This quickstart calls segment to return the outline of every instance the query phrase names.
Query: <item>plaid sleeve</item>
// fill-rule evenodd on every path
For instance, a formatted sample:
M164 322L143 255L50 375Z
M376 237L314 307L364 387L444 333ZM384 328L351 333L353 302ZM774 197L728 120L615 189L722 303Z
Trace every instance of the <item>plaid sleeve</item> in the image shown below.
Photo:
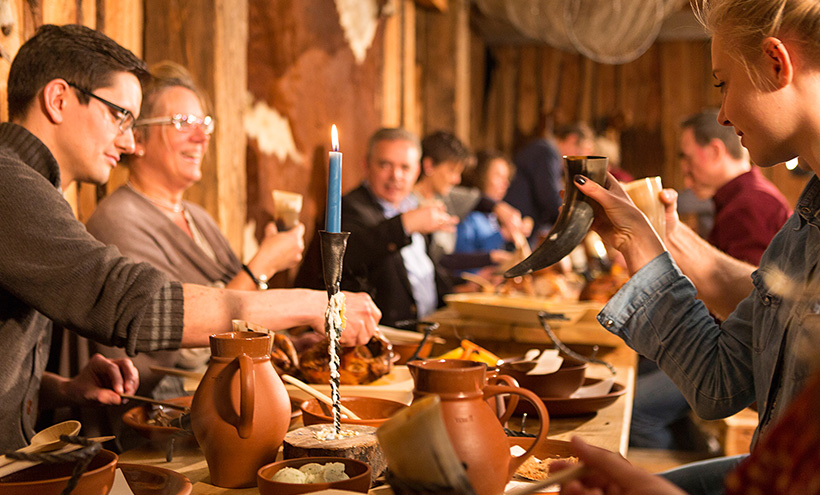
M180 347L183 332L184 302L182 283L173 281L169 281L164 284L156 294L152 302L143 315L138 327L139 331L129 335L126 347L127 352L131 357L138 352L172 349L176 349Z

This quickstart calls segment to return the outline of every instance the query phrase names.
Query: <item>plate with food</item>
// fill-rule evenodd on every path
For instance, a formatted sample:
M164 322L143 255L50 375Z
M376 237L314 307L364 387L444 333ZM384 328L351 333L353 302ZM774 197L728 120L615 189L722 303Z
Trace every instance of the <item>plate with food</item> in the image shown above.
M124 412L122 418L123 422L143 436L154 442L163 443L176 436L182 439L193 439L193 435L177 427L171 425L172 421L177 418L184 412L180 409L170 408L148 404L141 404ZM193 397L190 395L166 400L168 402L190 407Z
M578 463L578 458L573 455L569 442L565 441L548 439L517 469L507 488L526 482L540 481L545 479L551 474L551 464L559 460L571 463ZM508 437L512 455L528 450L534 441L532 437ZM559 493L560 487L547 487L538 493Z

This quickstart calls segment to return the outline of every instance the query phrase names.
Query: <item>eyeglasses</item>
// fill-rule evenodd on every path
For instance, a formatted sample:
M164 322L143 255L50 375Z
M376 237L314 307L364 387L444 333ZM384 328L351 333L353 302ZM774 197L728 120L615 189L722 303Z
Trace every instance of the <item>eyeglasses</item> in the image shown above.
M214 119L210 116L200 117L193 115L175 114L170 117L158 117L139 120L135 126L158 125L164 125L171 124L175 127L177 131L184 133L192 133L194 129L198 129L206 135L211 135L214 130Z
M73 87L85 95L93 98L101 102L114 111L120 133L125 133L133 129L136 123L136 119L131 111L113 103L73 83L68 82L69 86Z

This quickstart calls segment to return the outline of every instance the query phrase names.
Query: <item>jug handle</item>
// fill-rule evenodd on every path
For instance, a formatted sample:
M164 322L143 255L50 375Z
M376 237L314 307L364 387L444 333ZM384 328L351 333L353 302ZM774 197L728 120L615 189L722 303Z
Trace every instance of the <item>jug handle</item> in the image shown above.
M244 439L249 438L252 432L255 395L254 380L253 358L245 354L241 354L237 358L239 362L240 374L240 416L237 431L240 437Z
M489 385L484 388L484 400L499 394L510 394L519 395L530 402L535 408L538 413L540 424L539 430L532 445L519 457L511 456L508 476L511 477L522 463L533 454L535 450L539 448L545 443L549 425L549 418L546 407L541 400L536 394L529 390L518 387L503 386L497 385Z
M503 397L496 397L496 412L502 425L506 425L506 424L512 416L519 402L519 397L514 394L510 394L508 402L505 407ZM498 382L502 382L511 387L518 387L519 385L517 381L512 376L506 375L497 375L487 378L488 385L498 384Z

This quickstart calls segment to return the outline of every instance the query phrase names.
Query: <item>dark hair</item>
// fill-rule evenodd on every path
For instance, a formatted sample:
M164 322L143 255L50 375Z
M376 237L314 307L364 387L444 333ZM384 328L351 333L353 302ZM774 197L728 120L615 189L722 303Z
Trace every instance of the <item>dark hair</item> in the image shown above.
M516 168L510 159L502 153L496 150L481 150L476 153L476 165L465 171L462 178L462 183L464 186L477 188L483 192L486 182L488 172L493 161L500 159L504 160L508 165L511 179L515 172Z
M197 86L188 70L181 65L172 61L167 60L151 65L150 70L151 79L143 87L143 96L140 115L141 118L155 117L155 107L158 97L167 89L181 87L189 90L197 96L204 111L208 114L210 105L204 92Z
M80 25L42 25L33 36L21 46L11 65L8 78L8 108L10 121L22 117L26 113L38 94L50 81L60 78L89 91L111 84L113 73L127 72L136 76L143 85L149 78L145 63L131 52L100 32ZM77 96L82 103L88 103L89 97L78 91Z
M369 138L368 143L366 159L369 164L373 151L377 143L384 141L397 141L395 140L407 141L413 144L417 149L421 150L421 145L417 136L411 132L403 128L382 128L377 131Z
M447 161L452 161L462 163L466 166L472 165L473 155L464 143L451 133L444 131L437 131L426 136L421 142L422 154L422 161L426 158L430 158L435 166Z
M745 155L739 137L735 132L733 128L721 125L717 120L718 114L718 110L712 109L708 109L688 117L681 123L681 130L692 129L696 143L701 146L706 146L714 139L718 139L724 143L725 147L731 156L736 159L742 159Z
M566 124L555 127L553 134L556 139L564 140L568 137L573 135L577 136L579 141L589 141L593 140L595 136L593 131L587 124L580 122L576 122L574 123Z

